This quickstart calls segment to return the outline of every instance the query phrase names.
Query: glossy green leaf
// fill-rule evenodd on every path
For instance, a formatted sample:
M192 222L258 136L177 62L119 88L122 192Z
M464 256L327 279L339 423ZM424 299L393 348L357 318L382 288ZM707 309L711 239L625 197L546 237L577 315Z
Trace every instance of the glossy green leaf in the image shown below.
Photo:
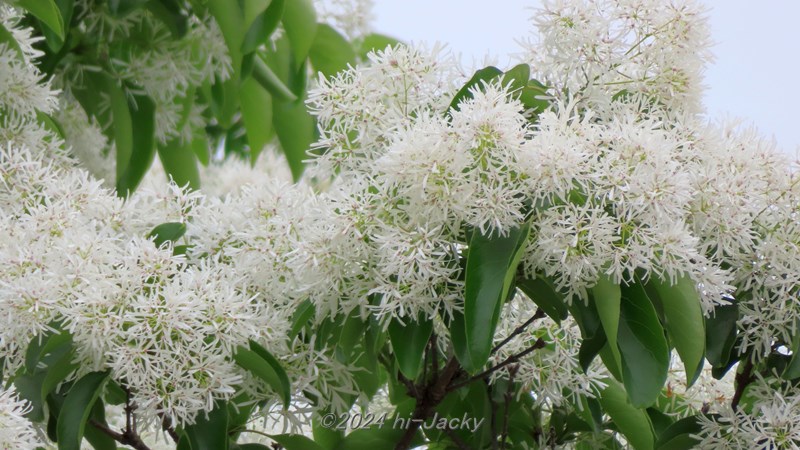
M257 19L271 4L271 0L238 0L242 10L243 22L244 28L249 28Z
M532 280L528 279L518 281L516 286L551 318L558 323L567 318L569 313L568 308L562 296L549 281L538 277Z
M713 315L705 320L706 338L705 336L706 352L706 357L714 368L724 367L729 362L736 339L737 329L737 322L739 318L738 307L734 304L715 306Z
M503 85L508 87L509 91L517 95L519 95L524 87L526 87L530 78L530 67L526 64L520 64L507 71L502 76L502 81Z
M487 236L476 230L470 241L465 278L464 324L471 365L465 365L466 361L460 361L468 371L478 370L488 360L501 308L506 298L531 227L527 223L520 227L509 230L506 236Z
M257 16L250 24L247 32L244 37L242 47L242 53L247 54L253 52L261 46L269 41L269 38L277 28L282 18L285 5L285 0L272 0L266 9ZM245 20L247 21L249 14L245 14Z
M294 70L298 70L303 61L305 60L314 41L317 30L317 21L316 12L312 0L293 0L286 3L282 19L285 31L291 44L292 54L294 57Z
M93 426L87 426L84 431L84 437L94 450L116 450L117 448L116 441L105 433ZM108 427L105 415L105 406L101 398L98 398L95 402L90 415L91 420Z
M240 93L241 112L245 127L249 146L251 163L255 163L261 152L272 139L274 135L274 131L272 127L272 116L273 112L272 97L258 82L251 78L242 82Z
M57 360L52 363L48 368L42 382L41 393L41 398L46 399L47 395L54 391L58 385L62 382L80 366L72 361L76 352L70 348L70 351L66 352Z
M701 429L697 416L689 416L677 421L664 430L658 437L655 447L656 450L687 450L695 448L698 442L696 438L690 437L699 433Z
M258 83L278 100L285 102L293 102L297 101L297 97L280 79L264 61L260 57L256 56L253 60L253 67L252 76Z
M133 134L131 113L128 104L128 100L124 91L114 80L107 78L105 85L106 91L109 96L112 119L113 136L115 145L116 161L116 176L118 180L122 178L133 154Z
M109 376L109 372L92 372L82 377L72 386L67 395L58 417L57 428L58 450L80 450L85 427L91 413L94 404L103 390L103 387Z
M283 434L281 435L271 435L270 438L282 446L286 450L326 450L307 437L295 434Z
M159 0L155 1L151 0L146 5L147 10L157 19L165 25L175 39L179 39L186 35L188 28L188 17L182 13L182 9L178 0Z
M796 333L793 337L792 342L789 343L792 354L785 368L782 372L782 377L787 380L792 380L800 377L800 333ZM797 319L798 325L800 325L800 319Z
M231 58L234 71L238 73L242 59L242 54L241 49L245 33L243 13L237 1L225 0L208 0L208 9L216 20L222 33Z
M200 175L196 156L191 142L183 142L179 139L173 139L165 144L158 144L158 155L164 169L168 176L179 186L183 187L188 186L191 190L196 190L200 188Z
M45 360L46 356L58 352L59 356L64 354L72 344L72 336L67 332L59 332L45 335L46 336L38 336L33 338L26 351L25 362L25 368L28 373L33 373L39 364Z
M153 238L154 242L157 247L161 247L165 242L175 242L185 234L186 230L186 224L178 222L169 222L157 226L148 234L148 238Z
M601 392L599 400L604 410L611 418L614 424L636 450L653 450L655 438L650 420L646 412L633 406L628 400L624 389L618 382L612 379L606 379L607 387Z
M329 427L324 426L320 423L323 416L322 411L319 415L312 420L312 432L314 441L324 450L334 450L344 438L344 431L328 426ZM331 413L328 410L326 414Z
M622 360L617 342L619 327L621 304L621 289L618 283L613 282L607 275L601 275L597 283L592 289L592 295L608 344L615 365L620 368Z
M289 339L294 339L315 315L315 309L314 304L308 300L304 300L297 308L292 317L292 326L289 335Z
M339 72L356 63L356 54L352 46L347 39L329 25L319 23L315 39L309 51L309 56L312 66L316 72L320 72L327 77L332 76Z
M503 72L493 66L488 66L488 67L478 70L464 85L456 94L450 103L448 111L456 111L460 110L460 103L465 100L473 97L471 90L482 85L484 83L501 76Z
M395 444L400 440L405 430L399 427L395 429L391 426L377 427L373 427L357 429L346 435L337 448L337 450L366 450L389 449L395 448ZM410 449L422 443L419 433L417 433ZM391 419L387 419L387 423L391 424Z
M191 444L191 450L228 450L230 440L228 436L228 416L227 407L218 403L214 409L207 414L199 413L194 424L186 427L185 434Z
M456 355L457 359L463 367L474 367L475 365L472 360L471 354L469 350L469 343L467 339L465 321L463 312L459 311L453 311L448 327L450 332L450 339L453 346L454 354Z
M365 36L360 42L358 46L358 55L361 60L368 60L367 55L371 52L383 51L389 46L394 47L401 44L401 41L395 38L385 35L376 33L372 33Z
M132 153L124 171L117 181L117 191L119 195L126 196L135 190L152 164L155 154L155 139L154 135L155 127L155 106L152 100L145 96L134 96L134 102L130 106L130 112L132 135Z
M676 284L671 286L667 283L651 280L660 299L666 321L664 325L677 352L684 364L688 385L692 384L699 373L705 354L705 341L706 333L703 312L694 282L689 277L680 277Z
M656 400L666 382L669 366L670 352L661 323L651 302L640 283L622 287L618 342L619 349L622 357L622 374L625 387L632 404L638 407L646 407L652 405Z
M61 13L56 3L52 0L16 0L16 5L24 9L45 24L63 40L65 36L65 27Z
M288 162L295 182L300 179L304 169L304 162L308 157L307 152L316 138L316 122L309 112L302 98L299 102L290 103L273 101L273 124L280 143Z
M433 330L433 322L428 319L420 321L416 321L406 320L406 324L401 324L397 318L391 321L388 329L394 355L400 370L407 378L414 380L418 377L423 367L425 350Z
M288 378L277 360L265 349L253 341L250 341L250 350L240 346L237 352L233 357L237 364L257 377L268 384L273 390L281 396L285 407L288 407L291 399L291 390Z

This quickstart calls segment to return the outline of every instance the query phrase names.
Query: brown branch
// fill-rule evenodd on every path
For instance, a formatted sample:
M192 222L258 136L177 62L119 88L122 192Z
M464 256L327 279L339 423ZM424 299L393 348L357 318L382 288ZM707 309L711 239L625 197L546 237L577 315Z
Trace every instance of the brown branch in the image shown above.
M490 368L461 382L449 386L447 390L450 391L456 390L473 382L484 378L490 375L494 372L510 364L517 363L520 359L538 349L543 348L546 344L540 337L532 346L517 354L509 356L505 360Z
M746 362L741 372L737 373L735 377L735 391L731 401L731 406L733 410L737 409L745 389L749 384L755 380L755 378L752 373L754 366L752 361L748 356Z
M540 307L533 316L524 323L516 328L513 332L491 350L492 355L496 353L500 349L514 338L519 335L528 327L534 322L539 319L544 318L546 315Z
M496 436L497 436L497 403L494 399L493 390L493 386L486 377L483 381L486 385L491 408L490 415L490 435L492 436L491 449L493 450L497 450L498 448Z
M416 406L409 423L408 427L403 435L396 445L394 450L408 450L415 435L424 421L428 418L435 408L444 398L449 391L447 388L451 381L460 371L460 366L455 356L452 356L443 370L440 376L425 385L423 391L417 390L416 401Z
M161 420L162 429L169 435L176 444L178 443L180 438L172 425L172 419L162 412L159 412L158 415Z
M500 441L501 445L500 450L506 450L506 440L508 436L508 425L510 413L510 405L513 395L514 380L519 368L518 364L509 368L509 375L508 386L505 394L504 395L505 402L504 407L504 417L503 428Z
M113 430L101 423L93 419L88 422L97 429L110 437L122 445L126 445L136 450L151 450L134 431L127 429L120 433Z

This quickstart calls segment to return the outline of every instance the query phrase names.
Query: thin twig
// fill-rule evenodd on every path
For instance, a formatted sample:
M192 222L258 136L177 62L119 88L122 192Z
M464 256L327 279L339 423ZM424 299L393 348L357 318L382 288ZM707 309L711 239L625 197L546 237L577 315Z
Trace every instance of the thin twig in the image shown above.
M494 354L501 348L521 333L534 322L539 319L544 318L546 315L540 307L533 316L524 323L516 328L513 332L491 350L491 354Z
M447 390L450 391L456 390L469 384L475 381L486 377L490 375L494 372L510 364L517 363L520 359L538 349L543 348L546 344L540 337L532 346L517 354L509 356L505 360L490 368L461 382L449 386Z

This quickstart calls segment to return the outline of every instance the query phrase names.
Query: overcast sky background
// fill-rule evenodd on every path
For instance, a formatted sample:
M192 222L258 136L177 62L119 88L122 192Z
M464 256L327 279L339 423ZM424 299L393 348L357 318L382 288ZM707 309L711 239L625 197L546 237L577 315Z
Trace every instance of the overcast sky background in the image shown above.
M705 4L711 8L709 15L716 61L707 68L705 104L710 117L728 116L745 118L755 124L766 135L775 137L781 149L791 154L800 151L800 40L800 2L793 0L766 0L757 4L751 0L706 0ZM466 64L483 62L485 55L493 55L502 68L513 62L508 56L520 51L517 40L534 32L530 19L540 2L536 0L497 0L491 8L486 0L376 0L374 30L411 42L445 42Z

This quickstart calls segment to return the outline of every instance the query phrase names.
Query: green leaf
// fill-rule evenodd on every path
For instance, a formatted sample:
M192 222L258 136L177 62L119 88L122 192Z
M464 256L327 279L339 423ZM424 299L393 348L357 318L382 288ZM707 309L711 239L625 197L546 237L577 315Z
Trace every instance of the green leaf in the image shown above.
M145 96L134 96L134 104L130 104L130 113L132 136L132 152L130 156L130 160L125 167L124 171L117 181L117 194L125 197L136 189L144 176L151 166L155 155L155 140L154 136L155 126L154 118L155 106L152 100Z
M336 450L366 450L389 449L394 448L397 443L401 438L405 431L401 426L396 429L390 426L378 427L374 427L363 428L355 430L348 434L340 443ZM422 443L418 432L412 444L409 448L413 448Z
M285 6L285 0L272 0L267 8L255 18L249 26L248 30L244 37L242 48L243 54L251 53L267 42L272 34L277 28L282 18ZM248 15L246 13L246 21Z
M186 427L185 434L191 444L191 450L228 450L229 446L228 427L228 416L227 407L223 404L218 403L207 415L199 413L194 424Z
M281 435L272 435L269 437L282 446L286 450L326 450L310 439L304 436L295 434L283 434Z
M558 323L567 318L569 314L568 308L563 298L549 281L541 277L538 277L532 280L528 279L517 281L517 287L552 319Z
M317 28L317 19L316 14L312 0L294 0L286 3L282 19L283 25L290 42L294 59L294 70L298 70L308 54L316 36Z
M85 428L84 437L95 450L117 450L116 441L105 433L93 426ZM105 415L105 406L103 403L102 399L98 398L93 407L90 416L92 420L108 427Z
M633 406L629 403L624 389L614 379L606 379L607 387L601 392L599 400L603 408L619 430L636 450L653 450L655 438L649 418L646 412Z
M383 51L389 46L395 47L401 44L401 41L395 38L377 33L370 33L362 39L358 48L358 55L361 60L368 60L367 55L371 52Z
M319 416L315 417L312 421L312 432L314 440L323 450L334 450L344 438L344 434L343 430L335 429L335 427L329 427L323 426L320 422L320 417L322 417L322 412ZM326 414L331 413L328 410Z
M800 377L800 333L796 333L793 337L790 349L792 353L788 363L781 376L788 381ZM800 322L799 318L796 322Z
M45 360L47 356L54 353L58 353L58 358L70 348L72 341L72 336L67 332L59 332L40 336L34 337L26 350L25 365L26 372L32 373L36 370L38 365Z
M16 5L24 9L48 26L52 31L56 33L62 41L65 36L65 28L61 12L56 4L53 0L17 0Z
M461 311L453 311L448 326L450 333L450 339L457 359L463 367L474 367L475 365L472 360L471 354L469 350L469 343L466 336L466 329L464 316Z
M508 86L509 90L519 95L522 89L526 87L530 78L530 67L526 64L520 64L505 72L502 77L502 84Z
M477 71L464 85L456 94L449 105L448 111L460 111L460 103L465 100L474 97L470 91L470 90L476 87L480 87L484 83L501 76L503 72L493 66L488 66Z
M165 171L177 185L183 187L188 186L191 190L196 190L200 188L200 176L197 162L197 158L190 142L182 142L179 138L171 140L165 144L158 145L158 154Z
M626 390L633 405L639 407L650 406L656 401L666 381L669 367L670 352L663 329L651 302L640 283L627 286L623 286L619 325L618 344L622 358L622 375Z
M258 18L271 4L271 0L238 0L242 10L243 22L244 28L249 28Z
M705 324L701 304L693 281L687 277L680 277L673 286L651 279L660 298L665 318L665 327L684 365L687 378L687 385L691 385L695 381L703 362L705 351Z
M238 74L241 65L242 57L241 49L244 37L246 31L244 27L244 17L237 1L225 0L209 0L208 5L209 10L218 23L230 55L234 71Z
M177 0L151 0L145 5L152 15L166 25L167 28L175 39L179 39L186 35L188 28L188 17L182 13L182 9Z
M127 167L130 162L133 151L133 134L131 113L128 105L128 101L124 91L112 78L107 78L105 84L105 88L110 100L110 109L112 117L111 125L113 129L113 136L116 149L116 176L119 181L124 175Z
M347 39L330 26L326 24L319 24L315 39L309 51L309 57L314 70L320 72L326 77L330 77L343 70L347 69L348 65L354 65L356 61L356 54L352 46Z
M698 416L690 416L677 421L664 430L658 437L655 447L656 450L687 450L695 448L698 440L690 436L697 434L702 430L698 420Z
M415 321L407 320L404 326L397 318L390 322L388 329L394 355L400 370L407 378L414 380L419 376L424 362L424 353L433 330L433 322L429 319L425 319L421 321Z
M148 238L153 238L156 246L160 247L167 242L175 242L185 234L186 230L186 226L184 223L176 222L169 222L157 226L148 234Z
M241 346L233 357L236 363L241 367L265 382L277 393L281 396L285 407L288 407L291 399L291 392L288 386L288 378L281 368L280 373L276 371L275 366L280 367L278 363L272 358L275 365L270 361L271 355L262 348L256 347L264 351L255 351L252 340L249 350ZM264 357L265 354L270 356L267 358Z
M297 308L292 317L292 326L289 335L289 339L294 339L301 331L311 319L314 316L315 312L314 304L308 300L304 300Z
M714 314L710 317L705 319L705 323L706 335L705 339L706 349L706 357L713 367L718 368L726 366L729 362L736 339L737 329L737 322L739 317L738 308L734 303L729 305L719 305L714 308Z
M58 450L80 450L85 427L95 402L98 398L109 376L109 372L93 372L84 376L76 382L69 391L58 416L57 428Z
M297 97L281 80L260 57L256 55L253 59L253 67L252 76L258 83L278 100L285 102L293 102L297 101Z
M41 393L41 398L45 399L50 393L54 391L59 384L63 381L74 371L79 368L79 365L74 363L73 360L75 352L72 348L71 350L63 354L58 360L53 362L49 367L42 382Z
M254 164L261 152L272 139L274 134L272 126L272 116L273 112L272 97L263 87L253 79L248 79L243 81L240 90L240 100L242 117L247 135L248 143L250 150L250 162Z
M0 24L0 44L7 44L9 48L17 52L17 55L20 60L24 60L24 56L18 42L16 40L13 36L6 28L1 22Z
M475 230L470 242L465 279L464 321L470 361L460 361L467 370L474 371L484 365L489 358L495 331L502 306L508 294L531 227L527 223L520 227L509 230L507 236L487 236ZM467 362L471 363L468 367Z
M619 285L615 283L606 275L602 275L597 283L592 289L592 297L606 337L611 355L613 355L614 363L620 369L622 360L617 342L619 327L621 304L621 290Z
M307 152L316 138L316 122L308 111L304 101L290 103L275 101L273 105L273 124L282 148L290 167L294 180L299 180L304 170L304 162L307 158Z

